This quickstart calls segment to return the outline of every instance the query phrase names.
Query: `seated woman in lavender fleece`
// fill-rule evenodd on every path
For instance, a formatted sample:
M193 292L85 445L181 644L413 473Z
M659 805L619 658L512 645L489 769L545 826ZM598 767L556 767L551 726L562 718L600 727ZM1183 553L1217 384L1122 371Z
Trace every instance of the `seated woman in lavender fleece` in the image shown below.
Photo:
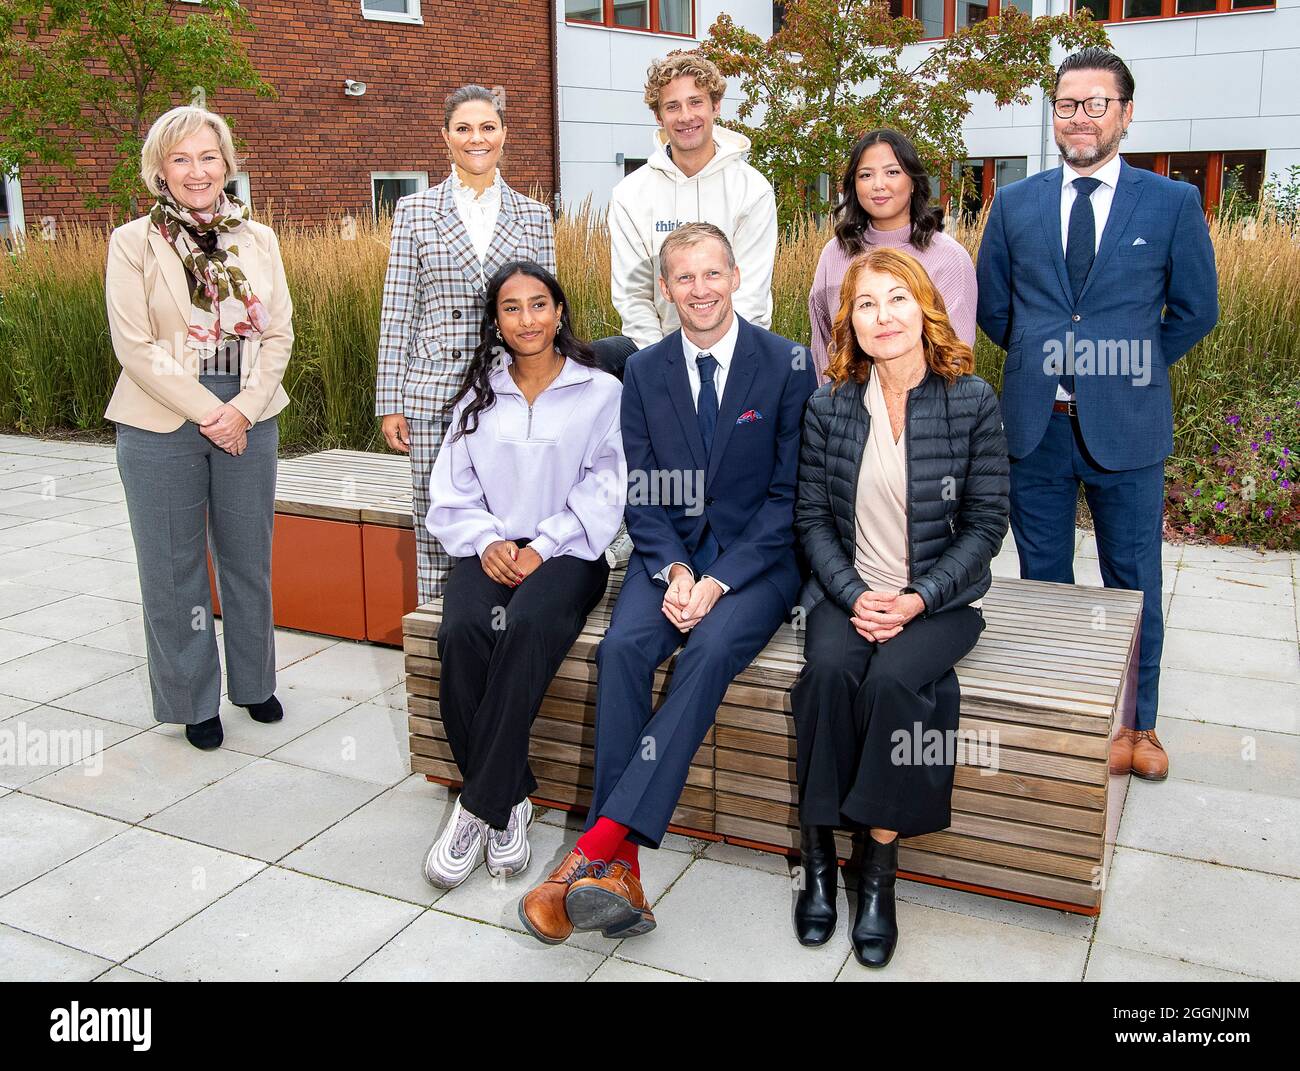
M941 231L941 215L931 204L932 185L913 143L900 132L885 128L864 133L851 149L834 214L835 237L822 250L809 297L813 358L819 385L827 382L828 351L832 335L832 318L839 308L841 285L851 262L873 248L892 248L909 254L921 263L940 295L951 326L960 340L973 347L976 339L976 271L970 255L962 244Z
M597 368L591 349L574 335L562 289L550 272L529 260L504 264L488 282L481 337L460 392L452 399L447 433L432 470L428 528L452 558L437 641L441 663L440 708L446 735L465 784L447 825L425 858L425 878L442 889L460 884L485 852L488 871L496 878L521 873L531 858L526 832L533 813L528 797L537 787L527 759L530 727L552 678L606 587L609 570L605 555L622 519L627 474L620 427L621 382Z

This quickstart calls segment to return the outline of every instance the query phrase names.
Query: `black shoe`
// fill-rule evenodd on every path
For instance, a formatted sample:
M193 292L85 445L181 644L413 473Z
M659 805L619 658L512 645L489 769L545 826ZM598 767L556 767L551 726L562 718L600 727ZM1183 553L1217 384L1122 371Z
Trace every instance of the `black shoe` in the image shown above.
M824 944L834 933L837 922L836 894L837 888L837 861L833 829L825 826L802 826L801 831L801 850L800 859L802 882L794 904L794 924L797 938L802 945L815 946Z
M222 744L224 736L219 714L203 722L185 725L185 734L188 741L194 746L202 750L212 750L218 748Z
M863 966L881 968L887 965L895 949L898 935L894 899L898 854L898 837L887 844L880 844L868 832L864 834L863 856L858 878L856 916L851 936L855 957Z
M268 699L260 703L245 706L253 720L262 723L272 723L280 721L283 717L283 708L273 693Z

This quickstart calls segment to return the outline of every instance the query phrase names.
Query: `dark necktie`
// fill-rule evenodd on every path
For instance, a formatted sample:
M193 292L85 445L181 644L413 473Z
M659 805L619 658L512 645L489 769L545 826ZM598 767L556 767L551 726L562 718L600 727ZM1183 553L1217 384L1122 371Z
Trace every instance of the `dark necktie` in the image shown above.
M700 378L700 387L697 404L697 416L706 456L710 453L717 423L719 406L714 379L715 373L719 366L717 360L710 354L705 352L697 355L696 360Z
M718 400L715 383L715 373L719 366L717 360L710 353L702 352L696 358L700 379L700 388L697 403L697 418L706 456L710 453L718 418ZM706 518L695 550L691 557L697 578L718 559L721 548Z
M1075 196L1071 209L1067 227L1066 259L1067 271L1075 303L1080 297L1095 257L1096 235L1095 218L1090 196L1101 183L1097 178L1080 177L1073 180ZM1064 389L1073 394L1075 387L1073 374L1061 374L1058 379Z

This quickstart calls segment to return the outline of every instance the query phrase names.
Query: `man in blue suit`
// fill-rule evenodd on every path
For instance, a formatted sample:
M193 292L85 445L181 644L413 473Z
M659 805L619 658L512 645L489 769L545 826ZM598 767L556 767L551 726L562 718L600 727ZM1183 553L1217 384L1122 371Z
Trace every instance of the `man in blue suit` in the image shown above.
M978 255L978 322L988 336L1006 350L1002 410L1011 459L1011 520L1024 578L1072 583L1076 507L1082 483L1094 524L1100 566L1105 586L1141 590L1143 597L1135 726L1117 733L1111 748L1111 770L1163 781L1169 760L1155 733L1163 628L1161 569L1165 459L1173 449L1173 427L1168 368L1210 331L1219 317L1214 252L1196 187L1129 166L1117 153L1133 113L1134 79L1122 59L1103 49L1088 48L1067 58L1058 70L1053 103L1054 130L1063 165L1008 186L996 195Z
M683 789L689 767L733 678L758 655L790 612L800 588L793 521L802 410L816 384L806 349L743 320L731 308L740 277L730 244L720 228L699 222L675 230L661 245L659 285L676 308L683 327L629 358L623 375L622 430L629 477L626 523L635 547L607 634L599 648L594 788L587 829L568 858L520 903L520 916L531 933L548 942L563 940L576 927L623 938L646 932L656 925L639 883L638 846L658 847ZM654 671L680 646L670 686L657 711L652 710Z

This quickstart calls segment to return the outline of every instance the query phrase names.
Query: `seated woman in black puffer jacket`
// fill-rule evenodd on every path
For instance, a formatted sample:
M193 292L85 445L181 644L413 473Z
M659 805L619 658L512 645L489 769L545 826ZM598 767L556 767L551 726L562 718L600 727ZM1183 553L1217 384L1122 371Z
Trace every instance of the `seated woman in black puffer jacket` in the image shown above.
M1009 527L1009 464L996 393L973 373L973 353L951 328L942 299L918 260L901 251L878 247L854 261L844 279L831 342L827 383L812 396L805 411L794 524L812 572L801 601L806 612L805 665L790 694L796 727L803 880L795 905L795 932L803 944L823 944L836 928L836 828L865 829L852 942L859 963L883 968L898 942L893 900L898 835L914 836L948 827L960 696L953 666L973 648L984 626L979 601L991 583L990 565Z

